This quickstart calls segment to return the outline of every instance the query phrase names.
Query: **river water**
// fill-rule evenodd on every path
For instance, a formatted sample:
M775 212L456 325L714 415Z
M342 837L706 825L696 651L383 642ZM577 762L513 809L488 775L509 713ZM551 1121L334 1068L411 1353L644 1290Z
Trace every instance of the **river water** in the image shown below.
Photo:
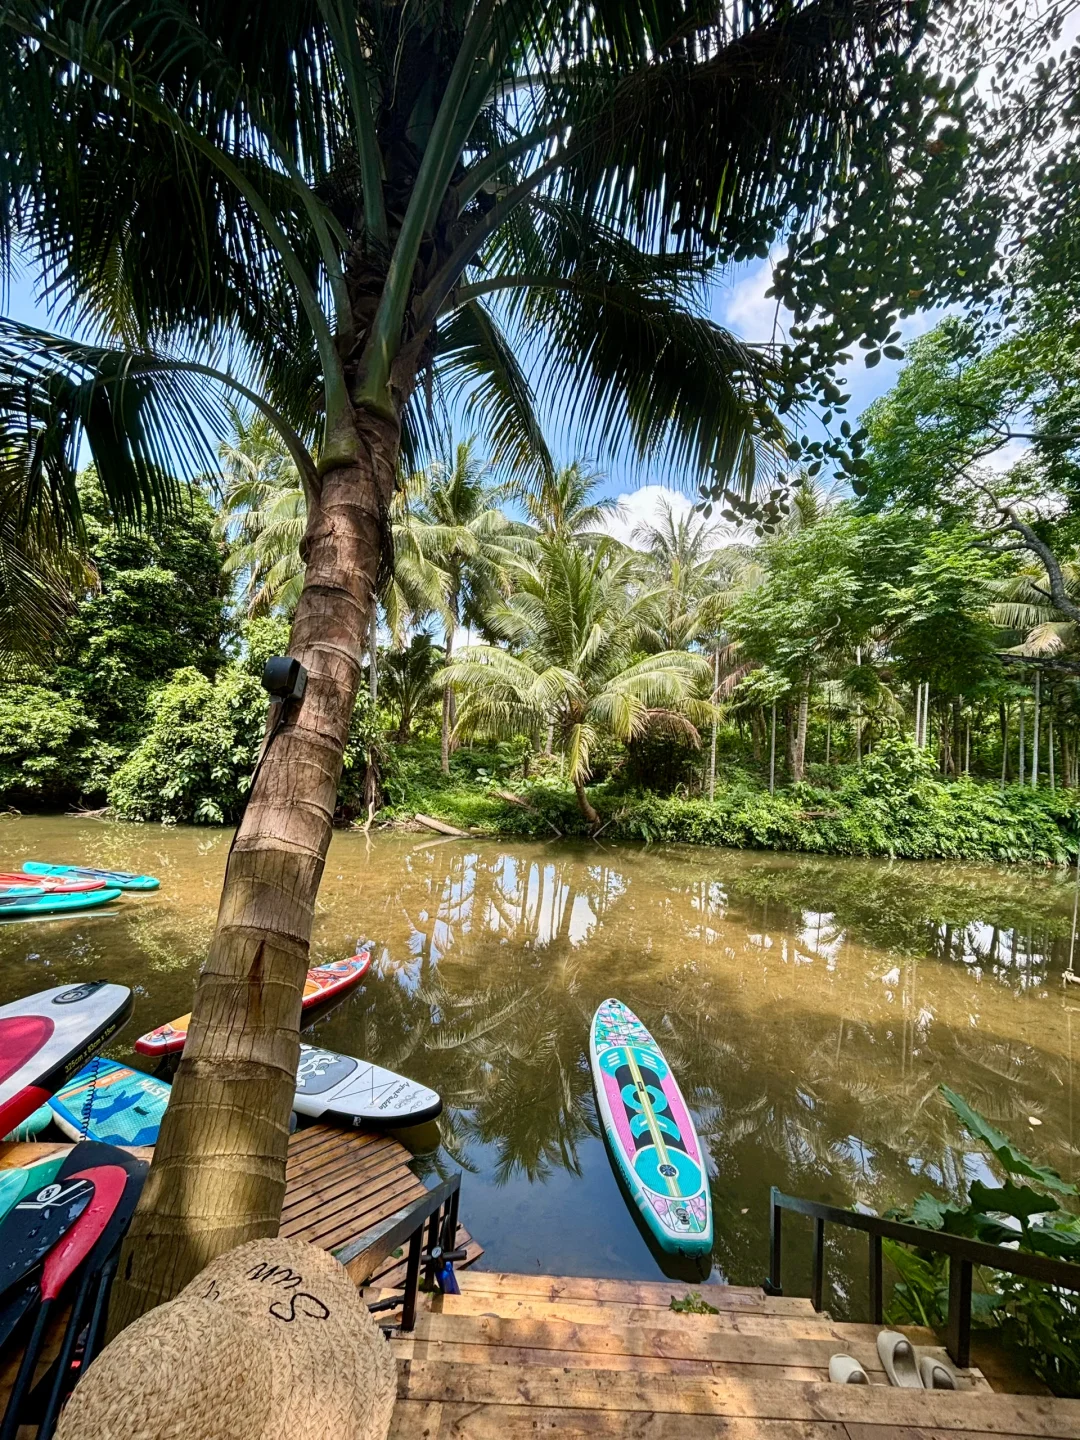
M842 860L679 847L650 848L342 833L333 840L317 905L312 962L351 954L361 936L375 940L375 959L365 985L315 1026L316 1044L376 1061L431 1085L445 1098L439 1141L414 1162L429 1179L464 1169L462 1212L492 1268L650 1278L662 1274L615 1181L598 1129L587 1060L589 1021L599 1001L613 994L635 1009L660 1041L693 1110L711 1165L716 1237L712 1278L757 1284L766 1271L769 1188L879 1211L922 1192L956 1193L964 1178L989 1174L940 1099L940 1083L957 1090L1035 1158L1077 1180L1080 990L1061 981L1069 956L1074 889L1071 876L1017 869ZM155 895L127 895L105 915L0 924L0 1003L50 985L100 976L135 987L135 1015L108 1054L147 1067L131 1048L136 1035L189 1009L195 977L211 936L231 832L41 817L0 820L0 870L30 859L89 863L155 873L163 883ZM865 1313L865 1240L838 1234L829 1244L830 1302L838 1313ZM784 1279L789 1293L806 1293L809 1246L804 1222L789 1216Z

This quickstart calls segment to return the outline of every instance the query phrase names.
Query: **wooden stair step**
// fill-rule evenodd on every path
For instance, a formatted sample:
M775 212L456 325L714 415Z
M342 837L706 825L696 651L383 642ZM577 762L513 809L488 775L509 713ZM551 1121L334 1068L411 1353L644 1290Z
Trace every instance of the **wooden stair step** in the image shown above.
M495 1315L507 1319L556 1319L579 1324L682 1326L752 1335L759 1334L814 1338L835 1337L837 1328L827 1313L800 1309L794 1313L774 1314L742 1307L726 1309L717 1304L717 1315L685 1314L670 1309L671 1291L662 1304L631 1304L613 1301L546 1299L536 1295L503 1295L473 1288L467 1276L459 1276L462 1294L428 1296L427 1307L445 1314ZM877 1327L857 1327L862 1333L848 1338L873 1339ZM711 1291L718 1287L707 1287L699 1293L708 1303L715 1304ZM925 1344L937 1343L931 1332L926 1332Z
M621 1371L491 1366L405 1359L398 1364L400 1400L444 1407L498 1408L505 1426L515 1406L527 1414L534 1434L541 1428L536 1411L621 1412L639 1415L703 1416L858 1427L849 1440L895 1440L894 1428L917 1428L926 1440L927 1432L1048 1437L1052 1440L1080 1440L1080 1402L1051 1397L965 1392L933 1392L780 1380L749 1380ZM490 1430L472 1427L464 1410L453 1419L459 1428L448 1430L444 1414L426 1439L452 1434L463 1437L487 1435ZM524 1433L519 1421L515 1430L501 1429L500 1435ZM560 1437L568 1430L558 1421Z
M750 1335L684 1325L661 1327L579 1324L553 1320L517 1320L430 1312L419 1315L414 1332L395 1341L399 1357L484 1364L560 1366L564 1368L670 1371L674 1373L743 1374L748 1379L828 1380L829 1357L839 1352L855 1355L876 1383L887 1383L874 1340L795 1339L782 1335ZM968 1386L981 1379L977 1374L964 1374ZM944 1357L944 1350L934 1345L933 1352Z
M668 1308L672 1297L683 1298L694 1292L719 1310L733 1312L782 1315L815 1314L810 1300L800 1297L769 1297L757 1288L709 1284L690 1284L679 1281L631 1281L587 1277L513 1274L472 1269L467 1276L459 1277L462 1291L469 1293L529 1297L558 1301L614 1303L643 1306L653 1305Z

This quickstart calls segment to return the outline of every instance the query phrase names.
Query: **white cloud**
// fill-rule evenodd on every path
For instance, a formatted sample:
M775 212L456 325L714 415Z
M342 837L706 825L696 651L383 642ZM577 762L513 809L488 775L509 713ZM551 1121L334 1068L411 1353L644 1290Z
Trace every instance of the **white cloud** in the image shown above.
M778 311L775 297L767 297L765 293L772 283L773 261L771 257L758 262L737 280L728 292L723 292L721 302L722 323L741 339L753 344L767 343L774 338L774 326L778 332L777 338L781 338L791 320L789 312L782 308Z
M623 492L616 497L620 509L609 516L602 530L625 544L634 545L633 533L641 524L657 524L661 519L665 504L670 507L677 520L693 512L694 500L684 492L660 485L647 485L632 491Z

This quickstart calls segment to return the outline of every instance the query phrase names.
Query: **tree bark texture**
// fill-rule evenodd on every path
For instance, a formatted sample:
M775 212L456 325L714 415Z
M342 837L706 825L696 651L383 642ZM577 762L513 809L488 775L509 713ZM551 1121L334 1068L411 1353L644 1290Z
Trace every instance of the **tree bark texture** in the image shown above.
M590 826L594 828L600 824L600 816L589 800L587 795L584 782L580 780L575 780L574 785L579 807Z
M246 1241L276 1234L284 1195L289 1116L295 1089L302 987L308 962L314 903L331 835L342 757L360 679L389 503L395 483L399 437L395 422L363 412L355 416L359 458L354 465L328 470L308 520L305 581L293 623L289 652L308 670L306 693L269 744L230 853L213 941L195 993L189 1033L143 1194L125 1242L109 1313L113 1335L143 1312L173 1296L214 1257Z
M451 732L454 721L453 706L453 693L450 685L446 684L443 688L441 726L441 770L444 775L450 775L449 762L451 750ZM454 621L447 629L445 640L445 662L448 666L451 660L456 619L455 612Z
M792 774L795 782L800 782L804 776L810 688L810 682L807 678L802 688L799 701L795 739Z

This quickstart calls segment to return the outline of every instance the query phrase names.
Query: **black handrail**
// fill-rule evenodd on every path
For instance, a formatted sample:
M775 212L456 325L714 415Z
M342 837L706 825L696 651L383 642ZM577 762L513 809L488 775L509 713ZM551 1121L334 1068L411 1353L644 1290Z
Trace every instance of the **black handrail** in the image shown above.
M404 1288L401 1296L389 1297L368 1308L375 1310L402 1309L401 1331L412 1331L415 1323L416 1302L422 1263L424 1267L424 1284L429 1289L434 1283L438 1268L447 1261L451 1263L465 1259L465 1252L454 1248L458 1224L459 1195L461 1177L460 1172L333 1252L338 1261L347 1266L362 1259L364 1263L350 1273L358 1286L364 1285L383 1261L408 1240L409 1244ZM422 1245L425 1222L428 1229L427 1249Z
M824 1264L824 1227L827 1222L866 1232L870 1239L870 1306L872 1323L881 1325L883 1318L882 1268L882 1238L890 1238L921 1249L943 1253L949 1257L949 1303L945 1346L954 1363L965 1369L970 1361L972 1265L981 1265L1080 1292L1080 1265L1038 1254L1016 1251L997 1245L784 1194L774 1186L771 1190L770 1259L769 1274L762 1286L768 1294L782 1296L781 1273L782 1249L782 1213L786 1209L815 1219L811 1300L815 1311L823 1308Z

